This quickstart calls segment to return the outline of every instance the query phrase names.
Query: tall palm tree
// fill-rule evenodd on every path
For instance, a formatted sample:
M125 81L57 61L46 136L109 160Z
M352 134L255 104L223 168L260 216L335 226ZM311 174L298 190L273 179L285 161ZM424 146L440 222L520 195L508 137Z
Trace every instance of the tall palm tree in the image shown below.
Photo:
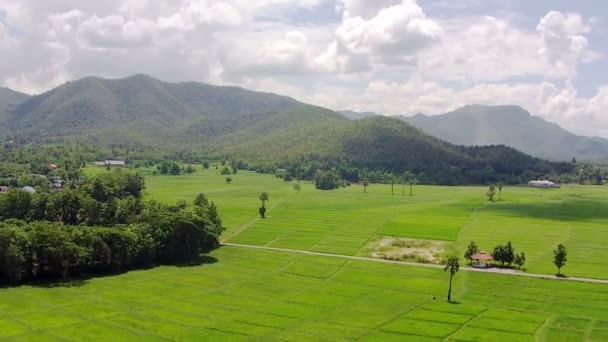
M450 271L450 280L449 285L448 298L447 296L448 301L451 301L452 283L453 276L458 272L459 268L459 258L456 256L450 256L447 260L444 269L444 271Z
M265 211L266 213L265 202L268 201L269 201L269 194L266 192L262 192L259 197L262 203L262 205L259 209L259 212L262 218L265 218Z

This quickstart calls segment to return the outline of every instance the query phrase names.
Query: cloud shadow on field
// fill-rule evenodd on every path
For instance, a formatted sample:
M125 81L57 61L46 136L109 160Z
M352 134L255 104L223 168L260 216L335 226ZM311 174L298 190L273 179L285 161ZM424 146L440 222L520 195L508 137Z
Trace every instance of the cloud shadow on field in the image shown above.
M503 216L561 221L608 221L608 201L598 200L593 201L588 199L583 200L579 199L566 198L562 201L547 202L539 203L503 203L485 206L480 212Z

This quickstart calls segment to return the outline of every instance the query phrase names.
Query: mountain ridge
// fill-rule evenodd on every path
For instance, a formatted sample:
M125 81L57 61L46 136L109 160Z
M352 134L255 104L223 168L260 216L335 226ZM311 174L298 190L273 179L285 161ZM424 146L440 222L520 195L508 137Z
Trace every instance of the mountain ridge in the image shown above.
M256 92L237 87L216 86L194 82L168 83L143 74L120 79L89 77L69 82L41 94L27 98L12 109L4 125L22 141L44 143L65 143L74 141L100 145L145 148L176 152L195 151L224 158L237 158L270 166L268 171L279 165L295 164L307 169L296 174L306 174L308 178L314 177L316 171L348 166L395 174L411 171L425 175L427 181L443 184L482 183L504 180L511 182L520 182L558 170L559 165L540 160L503 146L497 146L475 150L457 146L436 138L399 119L373 115L363 119L353 121L330 109L303 103L289 97L268 93Z
M557 161L569 161L574 158L578 160L594 162L608 162L608 139L600 137L590 137L575 134L565 129L558 124L533 115L523 108L515 105L500 105L496 106L480 105L467 105L450 112L437 115L427 115L419 113L412 116L398 115L394 116L438 138L457 145L478 146L505 145L536 157ZM357 112L352 113L346 112L345 117L357 120Z

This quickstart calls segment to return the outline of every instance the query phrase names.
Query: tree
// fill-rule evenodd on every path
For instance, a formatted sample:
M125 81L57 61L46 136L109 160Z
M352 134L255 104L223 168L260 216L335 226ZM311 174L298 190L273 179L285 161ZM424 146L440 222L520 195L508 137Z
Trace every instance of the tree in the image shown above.
M391 195L394 195L394 184L398 182L399 181L398 178L393 176L393 177L390 178L391 182Z
M262 203L261 207L259 209L260 216L263 218L265 218L266 209L265 204L268 200L269 202L269 194L266 192L262 192L259 197L259 198Z
M496 193L496 186L497 185L493 184L489 186L489 190L486 193L486 195L488 199L488 201L494 202L494 197Z
M193 203L196 206L204 207L209 205L209 201L206 195L202 193L201 193L199 194L198 194Z
M405 172L403 178L405 183L409 184L410 188L410 196L413 196L413 187L418 181L418 180L415 174L410 171L406 171L408 172Z
M467 247L467 249L464 254L464 258L469 260L470 263L472 263L472 256L477 253L479 252L479 248L477 244L473 241L471 241Z
M513 263L515 256L514 248L513 247L511 241L508 241L504 248L504 250L503 261L509 265L509 266Z
M315 184L317 189L324 190L330 190L337 189L340 183L337 175L334 171L330 170L331 171L320 172L316 175L315 180Z
M226 181L227 184L230 184L232 182L232 178L230 177L226 177L225 181Z
M169 172L171 175L178 175L180 174L182 170L180 166L176 163L171 163L170 167Z
M0 198L0 216L7 218L12 218L26 220L29 213L32 200L32 195L24 190L12 188Z
M451 301L452 283L453 276L459 271L459 260L457 256L449 256L447 260L444 268L444 272L449 270L450 274L449 288L447 297L448 301Z
M221 172L221 175L228 175L232 174L232 171L226 166L225 165Z
M514 264L517 265L518 269L521 269L525 263L526 262L526 258L525 253L521 252L523 253L515 255Z
M568 259L567 258L567 251L566 247L562 244L558 244L557 249L553 250L554 258L553 264L556 266L558 270L557 275L561 277L561 268L565 266Z
M499 182L498 181L497 186L499 192L499 196L498 200L501 201L501 193L504 185L503 182Z
M202 165L204 169L209 169L210 165L208 161L204 161L203 160Z

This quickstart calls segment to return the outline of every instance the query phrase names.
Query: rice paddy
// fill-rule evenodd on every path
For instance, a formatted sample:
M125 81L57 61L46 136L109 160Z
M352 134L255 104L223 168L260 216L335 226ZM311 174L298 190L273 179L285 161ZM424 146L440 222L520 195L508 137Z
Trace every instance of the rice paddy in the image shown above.
M608 287L604 285L565 282L459 271L454 280L455 303L445 302L448 275L441 270L346 260L336 258L229 247L224 247L208 255L202 265L187 267L162 267L110 277L93 279L67 287L45 287L25 286L0 290L0 338L12 340L172 340L181 341L226 340L303 341L317 340L408 341L538 341L603 341L608 334Z
M486 202L485 187L460 187L416 186L412 198L397 185L393 196L390 185L371 185L365 194L363 188L356 185L333 191L318 191L313 184L301 183L301 191L293 190L293 183L272 176L243 171L233 176L232 184L227 184L217 170L211 169L189 175L175 176L151 176L151 170L144 170L148 185L147 197L163 201L192 200L198 192L206 193L218 206L227 228L223 240L228 242L349 255L364 255L372 241L385 236L443 241L452 244L461 252L469 241L476 241L482 249L490 252L498 244L512 241L517 252L525 252L527 257L526 266L527 272L552 274L556 271L552 263L552 251L559 242L565 244L569 250L568 263L564 270L567 275L608 279L608 244L604 243L608 230L608 186L567 186L561 189L533 189L525 187L505 187L498 202ZM259 194L263 191L269 192L268 219L258 219ZM105 170L89 168L88 172L105 172Z
M0 340L174 340L178 341L223 340L306 341L312 340L411 341L604 341L608 339L608 285L570 282L461 271L454 278L454 304L445 300L449 276L443 270L286 252L257 250L235 247L223 247L202 258L203 264L187 267L164 267L78 282L62 287L26 286L0 289ZM608 279L608 249L602 245L608 229L608 188L575 186L549 191L516 187L504 188L501 202L487 203L484 187L453 187L417 186L413 196L391 195L390 186L376 185L369 187L366 194L359 185L328 192L315 190L313 184L302 184L302 191L293 190L293 184L268 175L240 171L228 185L215 169L184 176L153 176L147 169L147 198L170 202L180 199L192 200L197 193L206 193L218 206L227 228L224 238L228 242L350 255L366 255L370 245L387 236L405 239L424 239L461 249L472 239L489 252L494 245L511 240L517 251L524 251L528 257L526 267L529 272L553 274L552 250L560 241L569 248L569 260L564 270L566 274ZM263 190L270 193L267 219L257 219L258 196ZM98 169L88 169L89 173L104 172Z

